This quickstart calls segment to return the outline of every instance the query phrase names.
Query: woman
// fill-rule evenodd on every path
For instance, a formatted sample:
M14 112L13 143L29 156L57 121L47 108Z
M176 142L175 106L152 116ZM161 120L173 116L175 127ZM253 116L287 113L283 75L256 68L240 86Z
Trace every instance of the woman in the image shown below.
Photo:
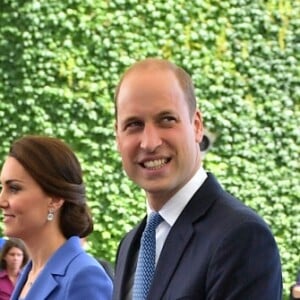
M17 283L11 300L23 300L60 299L77 300L88 299L107 300L112 298L112 282L99 263L82 249L80 239L91 233L93 229L93 222L87 206L81 167L77 158L71 149L63 142L55 138L38 136L26 136L13 143L2 168L1 175L2 190L0 196L0 207L3 213L4 232L6 236L21 238L26 244L31 260L25 267Z
M16 282L20 274L21 270L28 261L28 256L27 251L24 244L20 239L11 238L6 240L1 251L0 260L0 269L1 267L0 276L0 300L9 300L14 288Z
M299 300L300 298L300 271L299 271L297 276L296 279L296 283L291 286L290 291L290 299L293 300Z

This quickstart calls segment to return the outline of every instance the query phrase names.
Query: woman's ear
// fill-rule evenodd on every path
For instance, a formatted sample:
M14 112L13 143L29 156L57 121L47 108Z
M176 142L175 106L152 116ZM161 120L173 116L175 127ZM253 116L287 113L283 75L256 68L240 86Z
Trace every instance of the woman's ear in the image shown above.
M50 208L55 212L60 209L63 205L65 201L64 199L56 197L51 197L51 200L49 204L49 208Z

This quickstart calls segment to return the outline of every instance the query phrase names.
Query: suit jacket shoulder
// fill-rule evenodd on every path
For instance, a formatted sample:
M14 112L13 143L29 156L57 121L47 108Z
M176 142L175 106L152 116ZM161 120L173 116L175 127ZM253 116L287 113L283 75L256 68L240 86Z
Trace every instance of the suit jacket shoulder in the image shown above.
M282 286L280 257L277 246L268 225L251 209L225 191L212 175L208 173L208 177L189 202L171 229L166 240L159 258L152 286L150 292L149 299L177 299L204 300L208 299L221 300L227 299L234 300L240 299L253 300L281 300ZM145 220L128 234L120 245L116 266L114 300L124 299L124 291L132 261L133 254L137 251L139 240L144 226Z

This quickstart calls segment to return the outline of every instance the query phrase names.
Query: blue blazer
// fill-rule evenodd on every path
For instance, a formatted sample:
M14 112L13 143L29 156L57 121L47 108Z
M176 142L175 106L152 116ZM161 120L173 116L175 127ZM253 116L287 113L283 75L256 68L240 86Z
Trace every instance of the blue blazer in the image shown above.
M25 299L32 300L82 300L86 299L91 300L111 300L112 296L112 282L100 264L91 256L85 252L81 245L79 238L74 236L69 239L53 254L36 280L30 289ZM32 266L31 260L24 268L18 280L10 300L20 300L19 296Z
M241 300L282 300L282 288L281 265L279 253L276 243L266 223L255 213L239 201L224 191L212 175L208 173L208 177L189 202L169 232L158 261L152 285L147 300ZM125 236L118 250L114 282L113 300L126 300L126 291L135 267L135 256L139 248L139 241L146 222L145 218L138 226Z

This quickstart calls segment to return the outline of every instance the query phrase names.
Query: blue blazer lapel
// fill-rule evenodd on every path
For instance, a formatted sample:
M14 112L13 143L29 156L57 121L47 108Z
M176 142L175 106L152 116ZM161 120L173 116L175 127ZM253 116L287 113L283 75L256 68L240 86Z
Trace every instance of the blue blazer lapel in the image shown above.
M26 297L26 299L46 299L49 295L55 288L58 284L58 283L53 276L53 274L47 272L47 269L44 269L44 270L41 274L33 284Z
M25 283L28 276L28 274L31 269L32 265L31 261L25 265L15 286L14 291L10 299L13 300L18 300L19 298L18 294L19 295L20 294L23 287Z
M80 244L80 239L77 237L72 237L66 241L53 255L49 260L44 268L30 289L25 299L47 299L48 295L52 292L59 283L58 280L66 274L66 270L68 266L74 257L81 253L83 250ZM28 274L32 267L32 263L30 261L25 267L18 281L13 294L11 300L19 300L19 295L26 281Z
M34 283L27 294L26 299L46 299L47 297L51 292L57 285L58 284L53 277L51 273L47 272L47 268L49 271L49 266L48 268L46 267ZM24 268L16 285L13 294L11 298L11 300L18 300L20 294L23 287L26 282L28 275L32 267L32 265L31 260Z

